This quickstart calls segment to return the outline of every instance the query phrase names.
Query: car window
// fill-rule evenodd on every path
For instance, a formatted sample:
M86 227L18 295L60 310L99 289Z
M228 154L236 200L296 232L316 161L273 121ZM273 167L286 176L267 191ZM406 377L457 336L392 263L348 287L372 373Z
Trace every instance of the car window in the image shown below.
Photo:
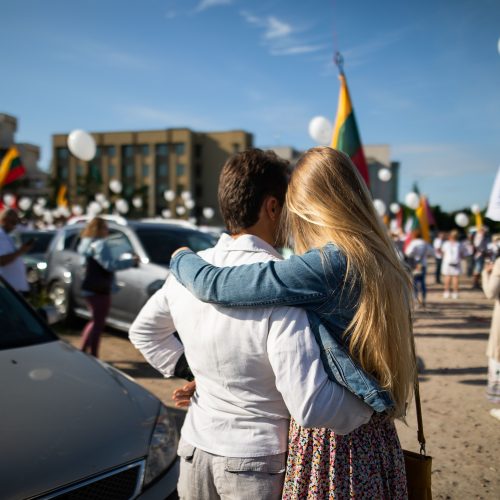
M110 229L108 240L108 245L112 255L113 259L119 260L121 255L125 253L134 253L134 250L130 241L126 235L120 231L116 230Z
M32 232L20 232L19 235L20 243L22 244L32 239L34 240L33 246L31 248L28 252L28 254L41 253L45 253L47 250L52 239L54 235L52 233Z
M0 279L0 350L36 344L56 340L56 338L45 325L41 322L33 311Z
M196 252L212 247L216 242L215 238L208 234L197 231L155 228L138 228L136 232L150 260L154 263L167 266L169 265L172 253L181 246L187 246Z

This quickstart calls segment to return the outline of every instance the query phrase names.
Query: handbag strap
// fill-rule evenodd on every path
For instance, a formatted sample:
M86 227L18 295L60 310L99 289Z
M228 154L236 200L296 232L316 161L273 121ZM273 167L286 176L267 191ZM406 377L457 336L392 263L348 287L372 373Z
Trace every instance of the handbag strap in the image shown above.
M411 343L413 354L415 361L415 365L416 369L414 385L415 401L417 420L417 438L420 444L420 454L425 456L426 452L425 446L426 444L423 427L423 420L422 416L420 396L416 354L415 345L415 340L413 332L413 321L411 315L410 317L411 339Z

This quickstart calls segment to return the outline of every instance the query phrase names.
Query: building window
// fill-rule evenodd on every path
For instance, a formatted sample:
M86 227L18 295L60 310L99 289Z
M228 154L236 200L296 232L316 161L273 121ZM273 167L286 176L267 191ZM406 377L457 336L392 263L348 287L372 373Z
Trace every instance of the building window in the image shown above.
M238 143L233 143L232 146L232 150L233 154L236 153L238 153L240 150L240 144Z
M185 152L185 144L183 143L177 143L174 145L175 149L175 154L179 156L184 154Z
M145 144L147 145L141 145L140 148L140 152L142 156L148 156L149 154L149 145Z
M69 150L66 148L57 148L57 158L61 160L65 160L68 159L69 155Z
M126 164L124 170L124 177L131 178L135 177L134 176L134 165L132 164Z
M149 166L147 165L143 165L142 170L142 176L145 177L149 177Z
M103 148L100 146L99 145L96 149L96 156L94 157L99 158L102 156L103 152Z
M167 189L167 185L163 183L157 184L157 187L156 187L158 195L164 196L163 195L163 194Z
M168 154L168 145L166 144L157 144L156 147L156 155L159 156L167 156Z
M185 166L182 164L177 164L176 169L176 175L179 177L185 175Z
M134 147L130 145L128 145L122 147L122 156L126 158L130 158L133 157L134 153Z
M177 196L181 196L181 195L185 190L185 186L181 184L178 184L177 187Z
M195 177L197 178L201 178L202 176L202 165L200 163L196 163L195 166Z
M116 169L114 165L109 165L108 170L108 174L110 178L111 178L115 177L116 173Z
M201 184L196 184L195 189L195 197L198 199L202 197L203 195L203 188Z
M59 167L59 177L63 180L67 180L68 178L68 167L66 166L63 166Z
M196 144L194 147L194 152L195 158L200 159L202 156L202 145L200 144Z
M85 169L83 165L79 164L77 167L77 176L79 177L83 177L85 174Z
M107 148L107 152L108 156L113 157L116 155L116 150L115 146L110 146Z
M168 165L165 163L160 163L157 165L157 169L156 172L158 177L164 177L168 176Z

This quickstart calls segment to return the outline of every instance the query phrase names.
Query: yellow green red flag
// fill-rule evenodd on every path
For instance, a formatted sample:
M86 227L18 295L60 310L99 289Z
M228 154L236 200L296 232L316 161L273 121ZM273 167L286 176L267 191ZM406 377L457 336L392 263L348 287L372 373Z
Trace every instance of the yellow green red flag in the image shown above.
M420 200L420 204L415 213L417 217L419 222L419 226L422 238L429 243L431 242L429 224L428 211L428 207L427 200L425 196L421 196Z
M60 207L67 207L68 205L68 200L66 195L67 193L67 186L64 184L62 184L59 189L58 191L57 200L57 206Z
M16 147L12 147L7 150L0 163L0 187L8 184L24 176L26 171L25 167L22 164L21 160L20 155Z
M347 85L345 75L341 73L340 77L340 90L337 113L332 138L331 147L343 152L348 155L356 166L368 186L369 186L369 180L368 169L355 117L352 106L352 103Z

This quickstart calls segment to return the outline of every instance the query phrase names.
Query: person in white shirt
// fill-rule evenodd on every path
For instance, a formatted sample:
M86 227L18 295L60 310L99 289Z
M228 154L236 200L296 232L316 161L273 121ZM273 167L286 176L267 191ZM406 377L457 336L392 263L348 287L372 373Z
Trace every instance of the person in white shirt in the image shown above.
M166 376L172 376L185 364L184 355L196 380L196 388L181 433L182 437L178 452L182 460L178 489L181 499L281 499L285 468L290 413L303 427L330 427L340 434L346 434L369 421L373 411L352 394L328 378L321 361L318 347L303 310L283 307L229 309L200 302L173 278L169 277L163 288L148 301L132 325L129 335L132 342L143 354L148 361ZM234 155L226 163L222 171L219 187L219 201L222 215L232 236L224 234L214 248L199 253L203 258L219 267L281 259L273 247L287 185L287 163L270 153L254 150ZM173 335L177 330L182 344Z
M458 230L452 230L449 235L449 239L443 243L442 248L443 257L442 266L442 274L444 277L444 287L443 298L450 298L450 288L453 289L451 296L454 300L459 298L459 276L462 274L461 265L462 260L470 255L470 250L458 240L459 234Z
M22 255L28 252L34 243L26 242L21 247L17 248L10 234L17 226L19 219L16 211L11 208L6 208L0 214L0 274L17 292L25 293L29 292L29 285L26 275L26 270Z
M421 303L424 308L426 305L426 296L427 292L426 285L427 257L430 256L434 256L434 248L421 237L421 231L417 229L413 233L413 238L405 250L405 255L409 260L412 271L414 283L414 289L415 297L418 301L418 293L419 287L422 295Z

